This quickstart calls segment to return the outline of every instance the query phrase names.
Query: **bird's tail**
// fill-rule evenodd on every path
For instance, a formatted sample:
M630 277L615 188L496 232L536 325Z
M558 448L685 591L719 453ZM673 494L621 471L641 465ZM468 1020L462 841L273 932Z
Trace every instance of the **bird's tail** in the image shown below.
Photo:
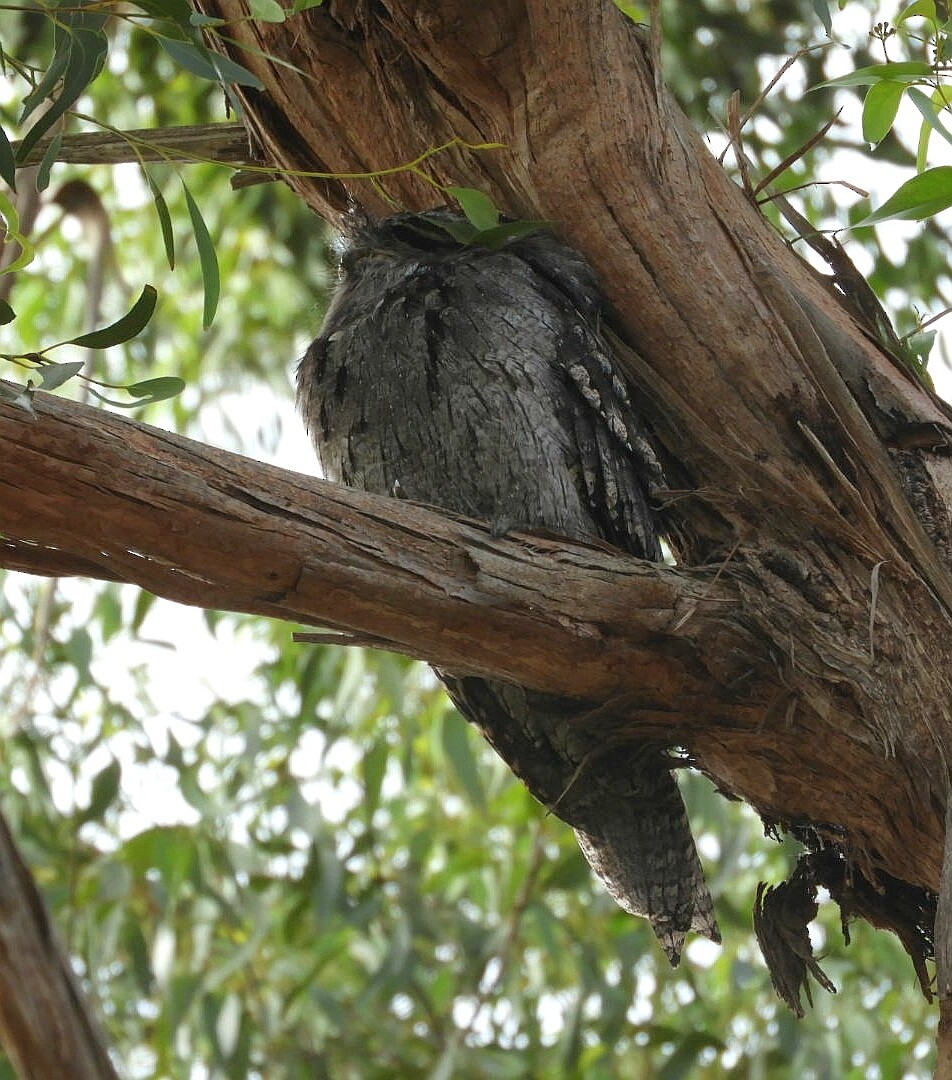
M719 931L680 791L670 770L653 754L637 763L633 785L622 795L615 784L596 783L574 824L581 851L614 899L626 911L648 919L672 965L678 965L686 934L690 930L719 942Z

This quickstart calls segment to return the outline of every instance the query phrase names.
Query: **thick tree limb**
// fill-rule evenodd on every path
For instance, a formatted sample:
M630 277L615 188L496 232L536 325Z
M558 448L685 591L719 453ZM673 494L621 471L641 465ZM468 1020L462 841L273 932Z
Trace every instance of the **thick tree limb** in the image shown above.
M658 82L640 38L609 0L579 6L563 0L488 0L484 4L337 0L307 12L294 30L247 22L240 0L202 0L207 12L233 21L228 35L252 48L239 54L267 88L246 98L248 122L276 167L350 174L380 170L456 139L455 148L426 162L435 181L481 187L515 216L555 220L560 234L589 255L618 314L619 352L642 395L677 493L667 510L685 563L725 568L742 601L723 622L730 627L720 648L705 656L704 679L723 668L734 679L744 662L772 684L772 699L762 683L752 696L765 710L755 734L745 740L743 720L728 736L697 719L685 741L710 773L763 810L783 806L779 819L843 827L844 851L907 879L937 889L952 733L952 582L948 570L952 531L952 459L940 452L899 450L909 429L949 432L949 412L884 352L847 310L848 299L791 253L710 155ZM394 202L412 210L444 201L441 193L407 171L370 184L315 181L300 173L287 180L318 212L339 220L350 196L371 212L390 213ZM791 748L810 754L816 742L840 749L805 768ZM467 153L458 143L502 143L502 150ZM290 66L278 68L260 57L279 54Z
M589 255L617 312L618 352L641 394L673 487L666 515L687 571L648 567L606 552L547 540L492 537L470 524L308 482L118 420L38 399L39 421L0 411L5 466L0 479L0 526L15 564L89 566L186 602L318 622L382 639L413 655L590 699L643 734L658 729L682 742L724 789L742 795L773 820L817 826L853 864L935 890L939 885L952 739L952 477L948 411L881 350L838 292L790 253L705 149L660 85L637 36L609 0L580 5L564 0L329 1L284 25L250 22L242 0L202 0L208 12L232 20L227 36L253 48L237 56L267 87L246 100L248 121L274 167L297 171L287 180L314 208L339 221L350 195L371 212L413 208L439 203L444 197L412 172L389 175L378 185L307 179L304 170L355 174L385 169L452 141L455 148L427 161L436 182L482 187L515 216L554 219L561 235ZM504 149L469 153L459 143L501 143ZM932 444L909 443L909 431L936 431Z
M36 416L0 405L4 468L0 474L0 561L42 572L69 567L110 580L128 581L179 602L321 624L390 643L391 647L450 668L507 677L526 685L577 696L600 705L594 716L621 716L631 732L660 734L689 747L724 788L742 795L774 820L835 821L856 846L900 877L928 884L938 880L942 833L923 818L921 775L908 779L905 744L890 759L869 725L883 723L865 637L856 647L818 637L795 588L778 588L766 610L746 569L732 564L690 572L647 564L604 550L541 537L495 539L485 529L397 500L381 499L266 466L93 409L36 394ZM783 622L794 662L787 662L764 631L764 620ZM914 823L919 837L914 854L902 843L903 831ZM893 653L902 646L885 627L880 648ZM884 789L902 796L885 808L879 798Z
M35 420L20 410L0 404L0 439L5 449L0 479L0 565L38 573L71 571L137 585L179 602L323 625L371 636L393 648L457 670L501 674L524 684L599 700L621 694L646 694L644 668L653 665L659 637L681 644L669 657L659 655L650 693L673 721L697 713L707 684L690 670L702 662L705 635L723 635L722 612L739 602L739 593L708 573L682 573L619 556L617 552L541 537L496 539L483 528L405 502L383 499L270 467L90 408L37 394Z

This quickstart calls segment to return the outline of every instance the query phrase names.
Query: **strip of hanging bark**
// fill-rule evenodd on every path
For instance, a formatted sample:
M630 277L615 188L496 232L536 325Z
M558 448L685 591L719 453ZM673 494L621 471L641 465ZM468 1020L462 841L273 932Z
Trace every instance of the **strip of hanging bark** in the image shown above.
M753 918L754 929L769 971L774 990L799 1019L804 1016L801 992L812 1007L812 995L808 976L812 975L823 988L832 993L837 989L822 970L814 957L807 926L817 916L816 888L813 882L795 872L791 879L771 888L764 882L758 883Z

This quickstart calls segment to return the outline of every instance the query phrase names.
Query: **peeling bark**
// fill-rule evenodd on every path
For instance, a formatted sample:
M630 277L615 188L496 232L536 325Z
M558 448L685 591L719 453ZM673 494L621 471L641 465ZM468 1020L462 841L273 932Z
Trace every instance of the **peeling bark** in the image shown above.
M454 139L503 147L471 153L457 146L425 163L434 181L481 187L514 216L555 220L558 233L590 257L617 312L618 345L638 386L669 472L680 484L666 512L687 564L717 569L741 601L720 615L725 638L705 662L703 679L753 681L758 722L748 729L739 709L733 726L699 713L684 732L686 746L724 789L741 794L774 820L835 825L851 858L935 890L939 882L950 731L950 628L948 411L879 347L847 309L849 299L789 251L711 156L656 80L640 36L608 1L579 7L564 0L495 0L479 5L384 0L375 4L339 1L323 5L289 28L235 21L229 34L304 70L306 79L244 51L239 58L262 78L267 92L247 97L248 123L277 167L348 173L388 169ZM298 177L287 182L319 212L338 219L348 196L372 213L392 210L369 182ZM412 172L396 172L378 181L389 197L410 210L444 199ZM906 432L924 427L940 433L932 448L902 449ZM203 0L206 10L228 20L240 16L240 0Z
M871 881L879 870L935 892L939 888L952 731L952 577L949 573L952 497L949 411L881 349L850 310L850 297L797 259L718 166L672 101L660 94L641 40L609 0L580 5L561 0L330 1L280 25L249 22L241 0L202 0L205 11L231 21L225 33L258 51L234 53L267 87L246 97L247 120L269 165L297 172L286 180L318 212L339 221L349 198L373 214L392 211L381 190L406 210L445 201L416 171L390 172L374 186L352 174L386 170L457 139L424 164L432 180L482 188L515 217L544 218L590 258L616 311L617 348L639 391L674 490L664 514L682 555L681 568L646 567L611 553L543 539L495 539L468 523L295 478L100 414L41 400L37 423L1 409L0 521L6 565L89 568L185 601L333 625L435 662L602 702L623 699L639 731L672 730L710 776L775 822L816 827ZM500 149L468 151L458 142L503 144ZM306 177L300 171L349 174L351 179Z

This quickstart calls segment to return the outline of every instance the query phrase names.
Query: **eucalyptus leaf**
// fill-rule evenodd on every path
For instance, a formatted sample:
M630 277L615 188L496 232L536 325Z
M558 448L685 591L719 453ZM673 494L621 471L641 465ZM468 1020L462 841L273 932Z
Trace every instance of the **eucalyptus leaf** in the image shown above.
M43 112L21 141L17 153L18 160L24 161L39 141L78 99L103 68L108 49L108 41L102 27L104 17L94 20L84 20L85 24L75 25L71 28L69 39L65 46L66 52L65 68L59 94L53 99L49 108Z
M908 90L908 97L915 105L922 116L925 123L931 131L938 133L944 139L952 145L952 134L941 122L939 118L941 108L944 108L944 98L941 105L917 88L913 87Z
M139 297L129 312L120 319L104 328L75 337L60 344L70 344L89 349L105 349L132 339L143 330L151 318L157 302L157 292L153 286L145 285Z
M552 228L554 223L550 220L540 219L534 220L528 219L504 223L492 228L476 234L471 238L470 242L480 244L492 250L496 250L508 242L539 231Z
M369 820L372 816L379 804L381 789L389 754L389 749L385 739L378 739L373 745L363 756L361 760L361 769L364 785L364 791L363 808Z
M940 166L925 171L905 183L876 210L858 222L852 227L862 227L888 220L924 220L952 206L952 166Z
M191 26L199 27L220 26L227 24L227 20L222 18L208 15L193 11L188 17L188 21Z
M71 37L67 26L57 21L53 28L53 56L42 77L24 98L19 117L19 124L23 125L32 113L54 90L64 76L70 59ZM25 156L21 152L20 161Z
M472 188L450 186L446 190L459 204L466 218L478 232L484 232L495 227L499 224L500 214L490 197L483 192Z
M199 208L183 180L182 184L189 214L198 249L204 289L203 328L207 330L215 318L220 293L220 274L217 256L213 243Z
M121 765L116 759L107 764L92 780L90 804L87 809L80 814L80 821L97 821L101 819L108 808L115 801L118 794L121 776Z
M37 192L43 192L49 185L51 169L58 158L63 138L62 133L57 133L51 140L37 168L35 184Z
M156 18L167 20L184 30L190 24L191 16L195 14L186 0L136 0L136 6Z
M213 52L205 47L194 42L160 36L159 41L162 47L177 64L194 75L216 82L234 83L263 90L263 86L258 78L249 72L245 68L224 56Z
M249 0L249 5L254 19L266 22L281 23L287 19L287 11L275 0Z
M4 129L0 125L0 176L12 190L16 191L15 179L16 167L14 152Z
M934 0L915 0L896 15L893 20L894 25L898 27L907 19L915 16L924 17L935 22L937 13Z
M16 243L20 249L20 254L14 259L3 267L1 273L6 274L15 273L30 263L35 255L34 247L26 237L19 232L19 215L13 202L0 191L0 217L6 225L5 233L1 238L4 243L11 242Z
M143 170L148 183L159 222L166 256L170 269L174 269L175 261L174 235L171 217L166 200L148 170Z
M887 80L871 86L865 97L862 118L863 138L868 143L876 145L888 134L892 127L903 95L907 88L905 84Z
M442 729L442 746L448 760L470 802L479 809L484 810L486 806L486 800L472 748L472 730L456 710L447 710L443 718Z
M133 397L144 399L136 402L137 406L167 399L176 396L185 388L185 381L175 376L160 376L135 383L123 388Z
M818 83L809 89L836 88L869 85L885 81L912 83L935 76L935 71L931 65L921 62L907 62L885 63L859 68L845 75Z
M832 37L832 18L828 0L813 0L812 6L815 13L820 20L828 37Z
M80 373L85 365L81 360L61 363L47 363L37 370L41 379L39 389L50 391L57 388Z
M27 413L32 417L36 416L33 404L33 388L29 386L16 386L0 382L0 400Z

